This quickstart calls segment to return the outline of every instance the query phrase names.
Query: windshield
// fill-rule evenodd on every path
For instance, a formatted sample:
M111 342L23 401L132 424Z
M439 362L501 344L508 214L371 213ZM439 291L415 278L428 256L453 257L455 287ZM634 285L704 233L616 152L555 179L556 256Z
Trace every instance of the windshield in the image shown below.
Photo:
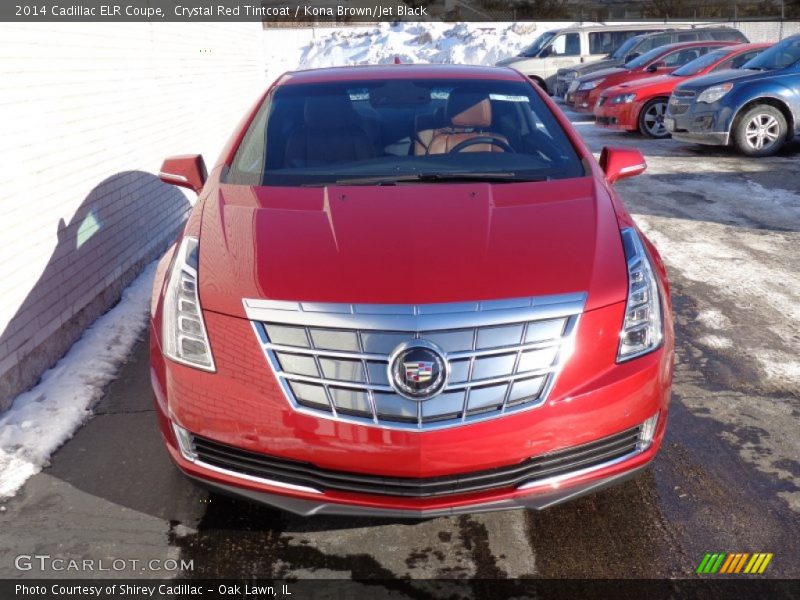
M641 36L635 36L628 39L611 54L611 58L620 59L624 59L628 54L631 49L642 39Z
M717 51L710 52L696 59L689 62L672 73L673 76L680 76L682 77L695 75L699 73L704 69L724 58L729 52L728 50L715 50Z
M554 115L528 83L513 81L437 79L395 79L280 85L258 111L238 148L225 182L247 185L309 186L464 180L509 181L537 181L584 176L584 169L577 154Z
M771 70L786 68L792 65L800 60L800 36L784 40L784 41L766 50L742 66L743 69Z
M624 68L633 69L638 68L646 65L664 53L666 48L662 46L651 50L624 64Z
M557 30L545 32L535 39L533 43L520 51L519 56L524 57L536 57L542 49L549 43L558 32Z

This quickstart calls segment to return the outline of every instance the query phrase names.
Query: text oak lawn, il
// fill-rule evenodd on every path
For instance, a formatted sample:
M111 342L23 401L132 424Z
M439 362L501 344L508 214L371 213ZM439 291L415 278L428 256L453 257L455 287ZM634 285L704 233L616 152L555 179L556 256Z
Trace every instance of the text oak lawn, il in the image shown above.
M265 597L292 596L288 584L272 585L244 584L223 584L213 587L206 587L198 585L186 584L135 585L123 584L69 585L65 584L37 585L15 584L15 596L38 596L46 594L68 596L107 597L111 596L130 597L151 597L169 595L192 596L201 596L205 593L236 597L251 596Z

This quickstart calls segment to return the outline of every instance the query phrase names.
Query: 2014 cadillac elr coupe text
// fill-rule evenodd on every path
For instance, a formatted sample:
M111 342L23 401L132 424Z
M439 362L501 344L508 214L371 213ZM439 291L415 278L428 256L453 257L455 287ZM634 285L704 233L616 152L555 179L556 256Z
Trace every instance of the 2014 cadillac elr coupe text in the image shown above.
M172 459L186 475L216 489L306 515L329 513L419 517L520 507L543 508L617 482L643 469L654 457L664 436L673 368L673 334L668 282L657 251L636 227L611 185L617 180L642 173L647 166L638 150L605 148L598 163L554 103L524 76L512 69L431 65L391 65L313 70L283 75L245 118L209 174L198 154L166 159L160 179L195 190L200 195L181 236L158 266L151 311L151 375L160 427Z

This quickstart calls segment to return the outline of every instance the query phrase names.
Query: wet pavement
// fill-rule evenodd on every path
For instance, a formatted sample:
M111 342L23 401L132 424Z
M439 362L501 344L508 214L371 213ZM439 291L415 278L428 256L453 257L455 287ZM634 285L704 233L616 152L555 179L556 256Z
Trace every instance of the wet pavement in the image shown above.
M705 552L771 552L775 556L764 576L800 578L800 384L794 375L800 348L800 319L794 314L800 247L800 143L775 158L752 162L724 149L704 149L600 131L585 122L577 125L595 151L605 144L642 147L650 165L647 175L618 185L621 196L664 255L671 277L677 332L677 361L673 400L665 444L650 469L622 485L540 512L515 511L414 521L333 517L302 518L244 501L211 494L184 479L170 463L159 436L151 404L146 343L140 343L95 410L95 417L53 456L52 464L0 507L0 577L241 577L377 579L397 597L434 598L451 596L447 583L422 589L413 580L436 578L526 578L692 577ZM13 564L18 554L48 554L67 558L129 561L119 570L86 572L18 571ZM154 569L129 562L155 560L170 568Z

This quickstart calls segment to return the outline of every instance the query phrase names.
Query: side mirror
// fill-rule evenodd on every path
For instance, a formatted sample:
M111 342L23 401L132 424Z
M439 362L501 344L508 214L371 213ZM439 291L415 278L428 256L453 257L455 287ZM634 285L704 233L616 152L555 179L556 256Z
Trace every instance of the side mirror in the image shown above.
M647 166L645 159L639 150L623 148L604 147L600 156L599 163L605 174L607 181L612 184L621 179L636 176L641 174L646 170Z
M162 182L190 189L197 193L201 191L207 179L207 170L202 156L198 154L191 155L181 155L168 158L163 161L159 174L159 178Z
M666 68L667 64L663 61L659 61L648 66L647 69L648 72L655 72L659 70L660 69Z
M642 54L638 52L634 52L626 56L624 62L626 63L633 60L637 58Z
M548 57L549 56L553 53L553 48L554 47L550 46L541 50L539 57L544 58Z

